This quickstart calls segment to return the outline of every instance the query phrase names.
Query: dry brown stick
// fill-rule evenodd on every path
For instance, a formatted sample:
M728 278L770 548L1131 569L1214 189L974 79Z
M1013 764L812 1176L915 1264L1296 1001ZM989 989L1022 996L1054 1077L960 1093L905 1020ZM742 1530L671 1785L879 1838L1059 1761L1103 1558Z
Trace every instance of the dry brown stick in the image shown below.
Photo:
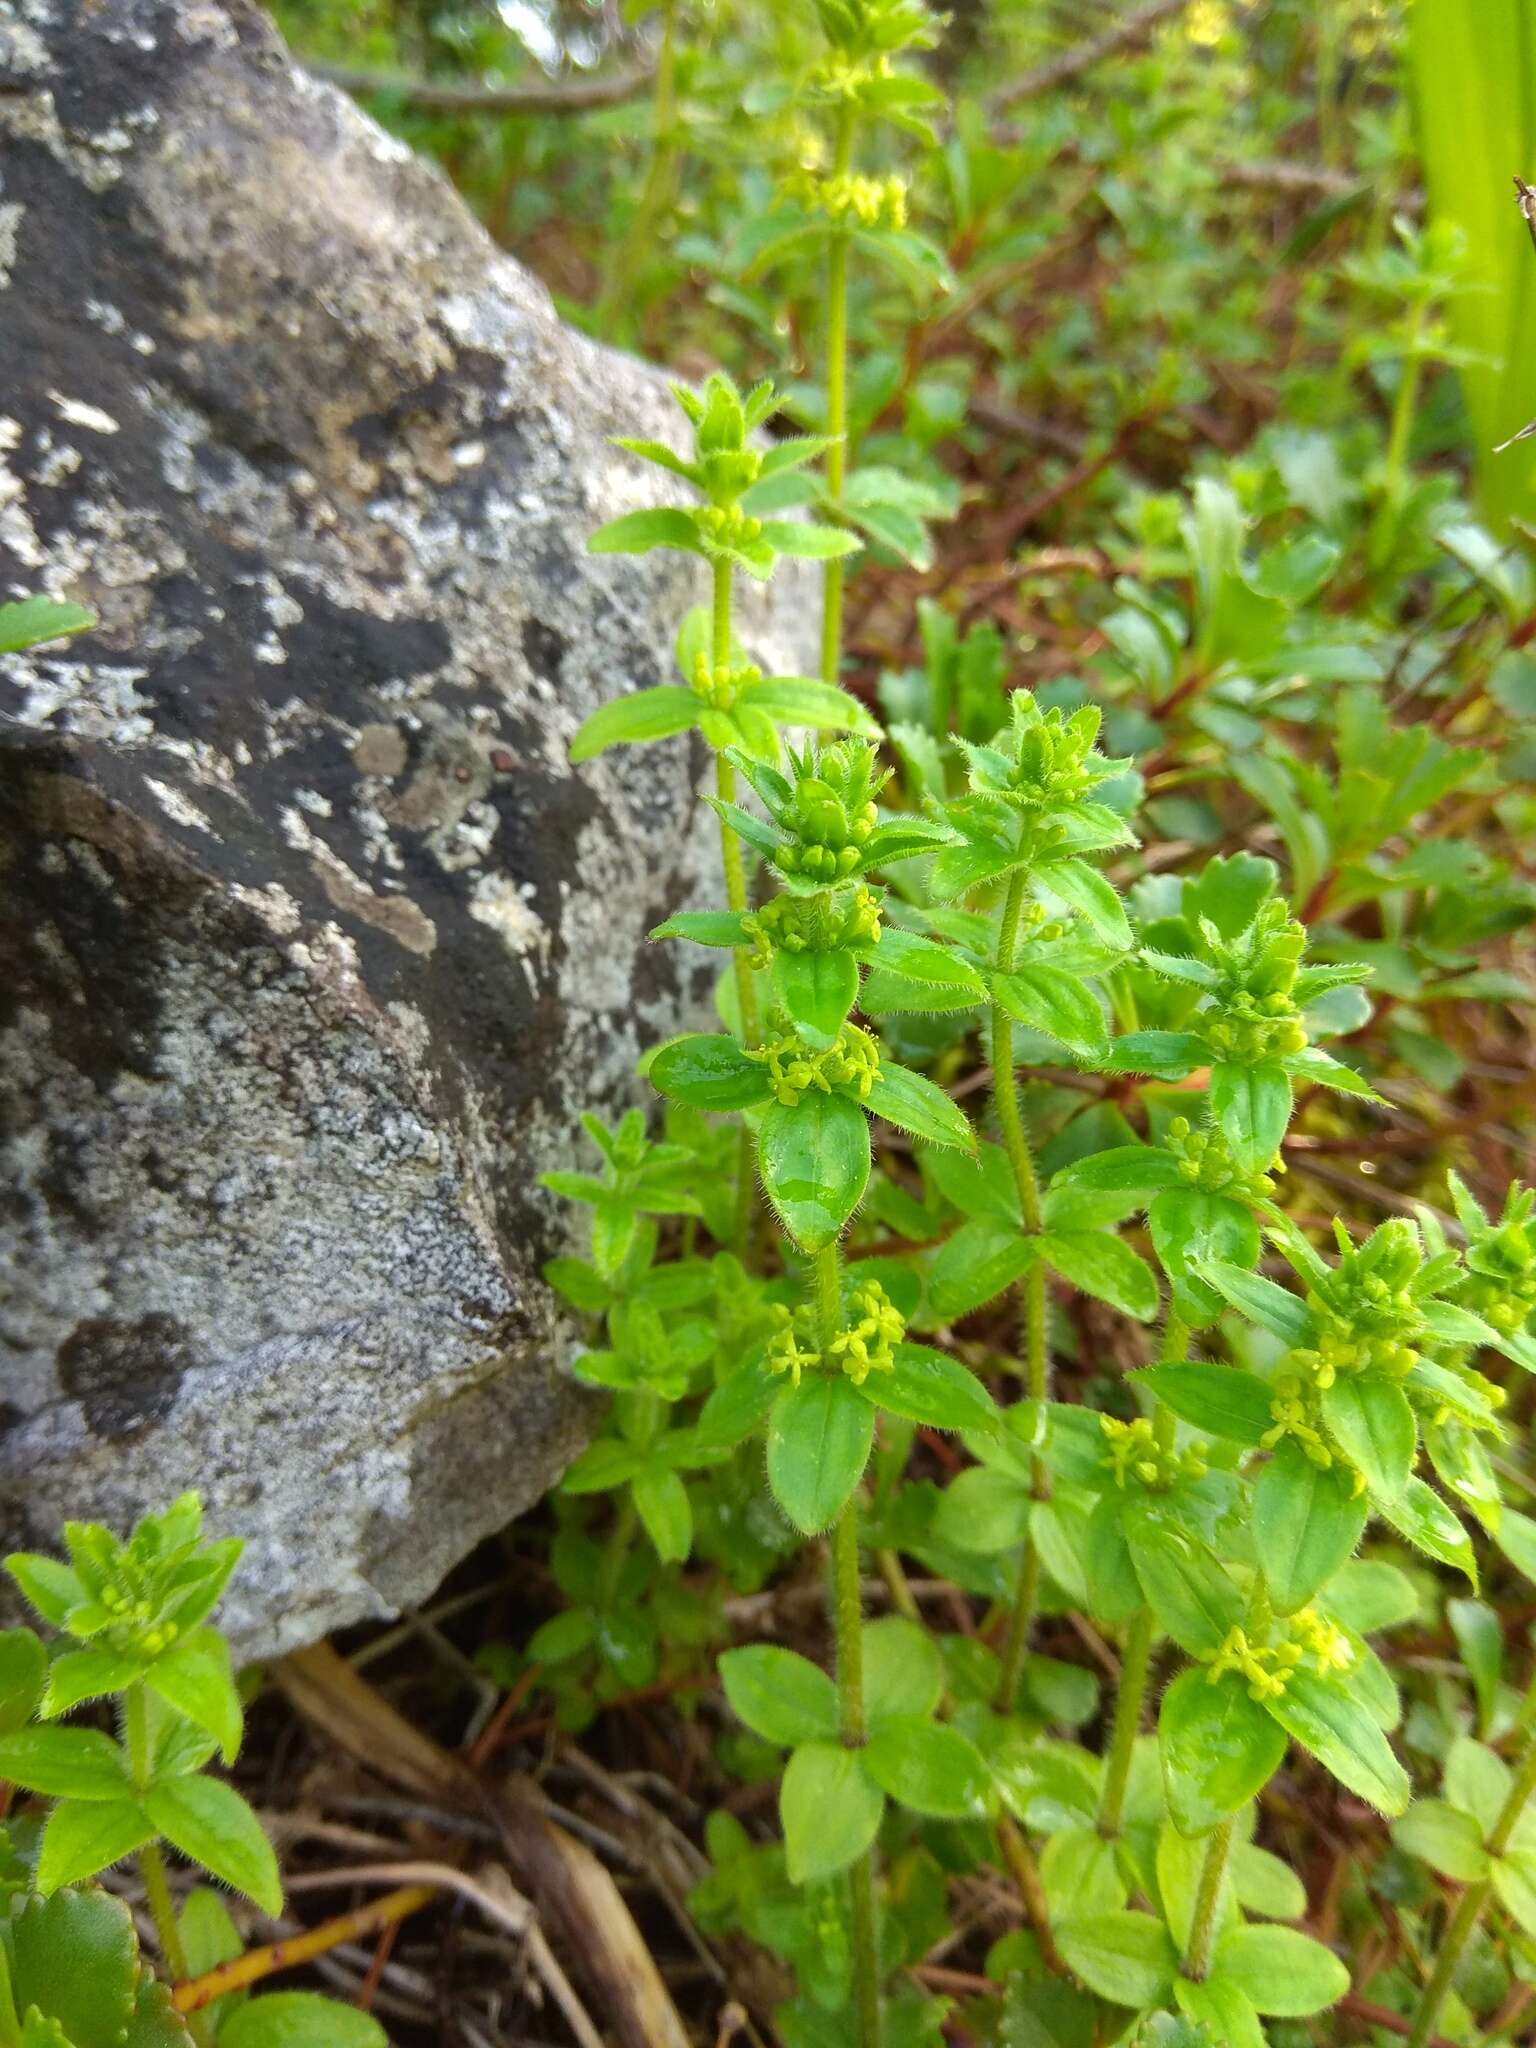
M1132 11L1112 27L1083 41L1038 65L1001 91L992 102L992 111L1002 113L1023 101L1042 95L1066 84L1112 55L1148 38L1157 27L1189 7L1191 0L1153 0Z
M374 1772L404 1789L482 1815L496 1824L513 1878L532 1900L542 1921L579 1967L592 2000L624 2048L690 2048L681 2019L612 1876L592 1853L545 1817L536 1788L521 1778L493 1787L462 1757L446 1750L413 1725L328 1646L320 1645L285 1658L276 1668L277 1680L294 1705L346 1752Z
M311 60L304 66L313 74L353 95L381 94L401 98L422 111L493 116L567 114L597 110L634 98L649 88L654 74L645 66L597 77L532 85L488 86L467 81L431 80L408 74L387 73Z
M431 1903L439 1894L436 1883L414 1883L392 1891L367 1906L336 1917L318 1927L244 1953L240 1957L175 1986L172 2002L178 2013L196 2012L226 1993L243 1988L273 1974L302 1965L331 1950L398 1921Z

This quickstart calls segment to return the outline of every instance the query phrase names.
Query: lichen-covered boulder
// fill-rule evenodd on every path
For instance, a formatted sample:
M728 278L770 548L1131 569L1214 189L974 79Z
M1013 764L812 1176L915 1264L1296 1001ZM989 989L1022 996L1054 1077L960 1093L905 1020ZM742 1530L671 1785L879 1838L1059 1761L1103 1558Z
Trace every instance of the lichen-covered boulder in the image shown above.
M572 1155L575 1111L632 1097L634 1059L701 996L645 931L694 888L707 849L685 740L570 770L565 742L596 703L667 677L676 620L701 594L696 563L589 559L585 534L655 491L608 435L671 433L670 402L652 373L565 330L538 284L494 249L439 177L291 62L261 11L242 0L25 0L0 12L0 598L42 590L96 607L99 631L0 668L0 1543L49 1543L66 1513L118 1522L195 1485L215 1527L249 1542L228 1615L243 1652L268 1654L422 1597L473 1542L538 1496L581 1440L585 1403L561 1370L569 1340L538 1271L565 1226L535 1175ZM808 606L795 588L776 613L746 613L755 652L782 669L803 667Z

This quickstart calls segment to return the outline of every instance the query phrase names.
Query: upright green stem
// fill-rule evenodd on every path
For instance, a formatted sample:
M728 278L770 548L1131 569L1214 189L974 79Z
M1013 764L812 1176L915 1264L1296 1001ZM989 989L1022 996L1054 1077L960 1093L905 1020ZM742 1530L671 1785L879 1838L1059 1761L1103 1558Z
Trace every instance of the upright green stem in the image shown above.
M717 668L728 667L731 660L732 571L728 561L718 560L714 563L711 662ZM752 1136L743 1122L738 1137L736 1205L736 1243L744 1260L749 1246L754 1197ZM749 950L738 946L732 955L743 1042L749 1047L757 1044L761 1034L756 989ZM721 859L729 910L739 915L748 909L744 862L739 841L722 817L720 824ZM734 803L737 789L735 767L718 751L715 756L717 796L722 803Z
M1235 1816L1223 1822L1211 1832L1200 1876L1190 1933L1183 1964L1183 1975L1196 1982L1203 1981L1209 1974L1217 1929L1222 1886L1225 1878L1235 1826Z
M862 1589L857 1495L855 1491L840 1514L832 1531L832 1601L841 1741L848 1748L862 1747L867 1738L864 1686ZM858 2048L880 2048L881 2020L875 1882L875 1852L873 1846L851 1870L855 1987L859 2027ZM822 1346L828 1345L842 1325L842 1288L839 1250L835 1240L816 1255L813 1275L818 1326Z
M1121 1830L1127 1786L1147 1691L1156 1632L1152 1610L1144 1606L1135 1613L1129 1624L1122 1653L1121 1670L1097 1822L1099 1834L1110 1841L1117 1838Z
M138 1865L166 1969L174 1981L184 1981L191 1976L163 1860L157 1843L151 1842L138 1851ZM123 1696L123 1724L130 1771L135 1787L147 1791L153 1777L149 1742L147 1698L143 1684L130 1685ZM187 2026L199 2048L210 2048L207 2021L197 2015L187 2015Z
M1143 1607L1131 1620L1125 1642L1111 1738L1097 1824L1101 1835L1110 1840L1118 1836L1122 1824L1125 1794L1136 1741L1140 1729L1157 1639L1155 1621L1150 1607ZM1187 1355L1190 1333L1186 1323L1171 1306L1167 1314L1160 1354L1160 1363L1178 1363ZM1159 1447L1171 1450L1176 1437L1176 1417L1159 1403L1152 1423Z
M655 77L652 148L645 181L632 220L598 310L597 325L600 332L611 336L622 314L633 280L655 239L655 230L672 194L679 155L676 90L677 26L677 0L662 0L663 24Z
M1000 1131L1017 1190L1025 1231L1034 1237L1044 1228L1041 1193L1022 1113L1013 1050L1013 1019L996 1003L991 1010L993 1099ZM999 1711L1012 1711L1038 1594L1039 1567L1032 1543L1027 1541L1004 1654L998 1697ZM1036 1260L1023 1279L1025 1376L1028 1399L1043 1401L1049 1396L1049 1361L1047 1344L1045 1270ZM1004 905L998 941L997 966L1003 972L1013 971L1028 876L1022 868L1011 879ZM1033 1462L1033 1488L1036 1499L1049 1497L1049 1475L1041 1458Z
M826 455L825 478L827 504L834 511L841 505L847 469L848 307L849 234L838 227L830 244L828 263L827 402L826 432L832 439ZM844 575L843 559L835 558L825 562L822 631L822 675L828 683L837 683L840 668ZM834 175L846 175L851 165L856 126L856 108L846 101L839 113Z
M1373 568L1382 568L1391 553L1398 517L1407 486L1407 460L1410 438L1416 414L1423 367L1419 346L1429 309L1422 302L1414 307L1407 347L1392 408L1384 466L1383 497L1371 536L1370 557Z
M1492 1893L1491 1879L1485 1878L1465 1888L1443 1936L1440 1951L1414 2017L1407 2048L1425 2048L1435 2032L1442 2006ZM1490 1856L1503 1855L1530 1800L1536 1795L1536 1679L1534 1677L1518 1725L1527 1742L1505 1802L1485 1843Z

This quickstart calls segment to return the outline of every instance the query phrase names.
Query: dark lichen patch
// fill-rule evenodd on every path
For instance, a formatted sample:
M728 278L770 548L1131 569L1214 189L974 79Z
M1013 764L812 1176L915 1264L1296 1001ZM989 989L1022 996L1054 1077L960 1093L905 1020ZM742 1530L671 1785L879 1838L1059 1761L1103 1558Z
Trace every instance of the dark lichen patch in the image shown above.
M89 1318L79 1322L60 1346L56 1357L61 1390L81 1404L88 1425L97 1436L113 1441L131 1439L169 1415L183 1377L198 1361L185 1326L173 1317L152 1312L130 1323L107 1318Z
M523 625L521 639L523 651L534 673L551 681L559 682L564 661L569 651L569 641L559 631L538 618L530 617Z

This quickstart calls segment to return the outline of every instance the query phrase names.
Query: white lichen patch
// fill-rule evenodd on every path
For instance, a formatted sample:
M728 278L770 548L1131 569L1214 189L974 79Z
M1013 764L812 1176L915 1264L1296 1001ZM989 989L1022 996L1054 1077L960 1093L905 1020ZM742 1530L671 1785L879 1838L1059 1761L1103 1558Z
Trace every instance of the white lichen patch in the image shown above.
M65 423L103 434L117 434L121 429L121 423L106 411L87 401L50 389L48 397Z
M552 934L524 898L517 884L507 876L488 873L478 876L468 896L470 913L482 925L487 926L525 967L531 987L537 987L537 971L548 965Z
M280 884L272 882L259 889L240 884L232 884L231 895L236 901L253 910L276 936L287 937L300 929L303 915L291 894Z
M156 738L148 701L136 689L148 673L143 668L32 657L0 656L0 674L19 688L19 702L15 713L21 723L125 747L148 744Z
M170 785L146 775L144 784L155 796L168 816L176 823L187 829L196 829L212 837L216 836L213 826L204 813L181 792Z

